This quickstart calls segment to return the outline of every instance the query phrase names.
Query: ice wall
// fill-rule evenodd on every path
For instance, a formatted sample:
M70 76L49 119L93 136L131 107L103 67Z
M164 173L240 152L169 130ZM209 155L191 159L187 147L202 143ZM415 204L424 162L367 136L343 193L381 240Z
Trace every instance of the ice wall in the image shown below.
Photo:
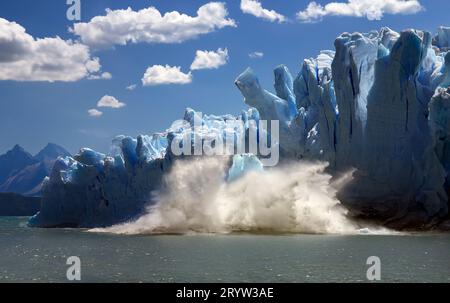
M443 49L448 50L450 47L450 27L444 27L442 26L438 28L438 30L437 34L435 38L435 45L440 48Z
M367 120L362 143L362 157L354 164L358 170L355 175L355 180L349 189L350 195L343 198L353 210L362 213L370 211L372 215L380 216L389 219L400 219L406 225L426 223L429 218L447 215L447 196L444 189L445 174L432 147L433 141L428 122L428 104L430 100L429 83L420 83L419 78L426 79L419 74L432 71L425 65L428 52L434 52L431 48L431 34L409 30L401 33L389 52L382 55L375 62L373 81L367 99Z
M184 119L174 122L172 126L163 133L150 136L140 135L136 139L120 135L113 140L110 156L85 148L73 157L59 158L55 164L49 178L44 181L43 190L43 199L41 211L28 222L31 227L103 227L135 219L150 205L154 202L154 193L161 187L162 177L169 172L175 160L182 160L186 156L174 154L172 143L176 138L180 138L180 145L182 149L182 138L188 138L187 143L194 157L194 141L212 146L210 140L225 140L227 133L233 133L236 142L243 140L245 153L245 138L249 130L258 126L259 114L255 109L249 109L237 117L230 115L218 116L204 115L188 108L185 113ZM229 160L230 166L229 176L223 181L232 181L244 175L248 171L262 169L261 162L253 155L237 155ZM231 150L230 155L236 152Z
M173 143L187 138L182 147L195 152L195 142L221 142L230 134L238 141L248 143L248 133L256 129L260 120L278 120L280 124L279 145L282 165L300 161L325 161L329 163L327 172L335 176L353 170L353 180L338 193L341 202L349 209L351 214L380 220L395 227L430 227L448 217L448 202L450 162L450 90L450 74L449 29L442 27L434 38L428 32L409 30L398 33L388 28L368 33L344 33L335 40L335 51L322 51L317 57L304 60L299 74L294 78L285 65L278 66L274 72L274 94L262 87L250 67L238 76L235 83L250 108L239 115L209 116L187 109L183 121L176 122L163 133L152 136L140 136L136 139L121 136L114 141L112 155L103 155L84 148L75 158L59 159L45 185L42 211L30 221L30 226L81 226L86 227L107 226L134 218L142 213L145 207L154 203L153 194L160 187L163 176L169 173L174 162L185 159L173 151ZM233 182L245 175L247 171L263 171L256 155L243 155L233 149L235 156L228 159L228 175L222 182ZM270 127L263 130L272 136Z
M56 162L49 178L43 184L43 199L41 211L29 221L29 226L42 227L78 227L107 226L133 218L145 210L145 205L151 198L151 192L159 187L163 173L168 165L163 157L166 146L166 139L160 135L140 136L136 139L120 136L113 141L112 156L107 156L88 149L82 149L79 154L73 157L61 158Z

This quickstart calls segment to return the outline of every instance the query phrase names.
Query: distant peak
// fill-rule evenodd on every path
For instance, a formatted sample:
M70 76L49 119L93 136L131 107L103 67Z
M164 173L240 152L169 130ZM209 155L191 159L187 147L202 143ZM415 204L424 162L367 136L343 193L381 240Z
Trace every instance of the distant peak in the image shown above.
M18 144L16 144L12 149L7 152L7 154L12 155L26 155L26 156L31 158L32 157L23 147Z
M62 147L56 144L52 143L48 143L34 158L39 161L50 160L54 160L61 156L70 156L70 153L68 152Z
M56 144L52 143L48 143L43 149L43 150L52 149L64 149Z
M16 144L13 148L2 155L0 155L0 158L5 159L10 159L6 161L11 161L11 159L27 159L31 160L33 158L31 154L26 151L23 147L18 144Z
M18 144L16 144L12 149L11 151L25 151L25 149L21 146Z

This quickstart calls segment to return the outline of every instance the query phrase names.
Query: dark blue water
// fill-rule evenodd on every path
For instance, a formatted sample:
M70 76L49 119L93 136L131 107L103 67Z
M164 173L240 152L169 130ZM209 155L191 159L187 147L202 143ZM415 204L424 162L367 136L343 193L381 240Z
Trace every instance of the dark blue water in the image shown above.
M368 256L378 256L381 260L381 282L450 282L450 234L427 234L380 236L371 235L347 236L323 235L199 235L177 236L122 236L106 234L96 234L78 230L53 229L49 230L26 228L27 218L0 218L0 282L66 282L67 260L68 256L78 256L81 260L81 274L83 282L366 282L367 260Z

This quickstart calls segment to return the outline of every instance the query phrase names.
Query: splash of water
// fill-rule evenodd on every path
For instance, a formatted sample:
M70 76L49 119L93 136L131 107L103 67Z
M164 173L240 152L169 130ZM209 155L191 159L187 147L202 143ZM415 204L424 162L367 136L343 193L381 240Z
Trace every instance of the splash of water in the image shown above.
M219 158L197 158L189 160L178 161L165 179L165 188L155 195L157 203L148 209L148 213L134 222L118 225L104 229L96 229L91 231L124 234L187 233L195 232L206 233L254 232L277 233L358 233L358 227L346 217L346 212L336 198L337 188L331 184L331 176L324 172L326 163L299 163L286 167L276 168L263 172L250 172L238 180L231 183L224 183L227 169L227 161Z

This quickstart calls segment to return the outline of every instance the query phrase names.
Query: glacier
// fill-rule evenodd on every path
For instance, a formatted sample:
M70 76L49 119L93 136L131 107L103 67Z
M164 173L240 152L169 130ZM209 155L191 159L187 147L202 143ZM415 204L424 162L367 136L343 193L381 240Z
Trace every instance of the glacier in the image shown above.
M317 57L304 60L299 73L294 77L284 64L274 69L274 92L264 89L250 67L237 77L235 84L240 91L248 108L239 115L205 115L188 108L182 120L174 122L165 132L135 138L120 136L114 139L110 153L106 155L84 148L75 156L58 159L44 185L41 211L28 222L32 227L104 227L137 219L157 202L155 195L161 187L165 176L170 172L175 162L186 160L187 156L179 156L173 151L174 142L184 142L181 147L195 152L195 141L208 142L211 148L231 134L235 141L248 143L251 132L260 127L259 121L279 120L280 166L301 162L328 162L326 170L335 179L351 170L353 176L336 194L341 204L347 208L350 216L373 220L390 227L424 229L433 228L449 221L450 164L450 28L440 27L434 37L430 32L410 29L399 33L387 28L367 33L344 33L335 40L335 50L321 51ZM262 154L244 148L237 154L235 149L226 155L227 173L223 183L232 183L251 172L263 172L271 169L262 166ZM261 129L271 136L271 128Z

